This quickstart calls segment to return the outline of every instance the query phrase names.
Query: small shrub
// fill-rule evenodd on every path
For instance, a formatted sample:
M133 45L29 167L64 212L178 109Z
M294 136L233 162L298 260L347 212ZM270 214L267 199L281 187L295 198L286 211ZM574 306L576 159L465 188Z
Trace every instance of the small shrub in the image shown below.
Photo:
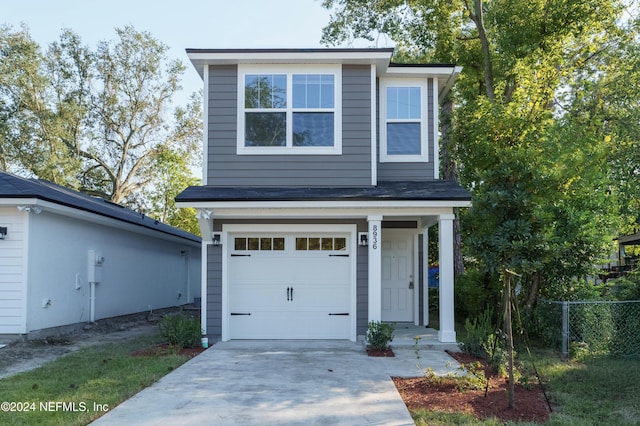
M189 348L197 346L200 342L202 334L200 321L198 319L179 314L165 316L159 324L159 327L161 335L170 345L177 346L184 348Z
M369 346L377 350L385 350L389 348L389 344L394 337L393 333L395 330L395 325L391 323L386 323L371 321L368 325L366 336L366 339Z
M488 341L489 337L494 331L494 327L492 323L492 317L493 313L491 309L489 309L484 311L481 315L472 319L473 320L467 319L465 323L465 328L466 334L461 340L459 344L461 351L485 358L485 347Z
M484 368L480 362L477 361L461 365L460 369L468 373L462 377L457 378L456 383L457 391L462 392L469 390L483 390L486 388L488 380L485 374Z
M506 347L506 340L504 335L499 335L491 333L487 338L487 340L483 346L484 350L485 350L487 362L491 369L504 377L507 373L508 355ZM514 349L513 354L514 358L516 357L516 353Z

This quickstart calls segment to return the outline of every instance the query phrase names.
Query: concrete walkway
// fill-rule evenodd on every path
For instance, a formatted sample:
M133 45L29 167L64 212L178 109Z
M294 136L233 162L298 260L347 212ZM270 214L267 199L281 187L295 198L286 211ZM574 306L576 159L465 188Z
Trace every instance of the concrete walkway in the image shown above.
M421 375L414 349L407 347L394 348L396 358L375 358L366 356L362 343L339 341L231 341L218 343L95 421L95 425L302 425L410 425L414 424L390 377L395 376L413 377ZM441 349L420 349L421 369L432 368L436 374L457 373L459 365Z

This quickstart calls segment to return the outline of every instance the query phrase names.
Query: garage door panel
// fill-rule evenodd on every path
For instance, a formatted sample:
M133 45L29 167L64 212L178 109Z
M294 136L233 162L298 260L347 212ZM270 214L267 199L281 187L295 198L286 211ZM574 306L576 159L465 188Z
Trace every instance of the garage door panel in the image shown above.
M230 318L230 329L233 339L349 339L349 315L330 315L324 312L307 310L303 312L295 311L284 312L264 311L249 315L235 315ZM300 321L300 315L304 314L306 321Z
M344 283L349 280L350 263L348 258L333 258L327 256L319 258L308 258L300 257L295 260L290 270L290 277L295 281L304 281L310 283L326 281L336 281Z
M274 307L282 309L287 302L287 296L286 287L282 286L268 286L269 290L265 289L266 286L260 283L252 285L236 285L230 287L230 305L231 309L238 309Z
M340 248L340 252L300 249L293 243L299 235L289 235L283 251L246 251L242 254L231 254L228 260L229 270L229 331L231 339L350 339L351 311L352 260L344 244ZM346 237L342 234L341 241L347 241Z
M274 286L267 287L261 284L251 285L237 285L230 288L231 309L259 309L272 308L276 310L286 309L299 311L309 308L324 309L328 311L338 309L344 310L349 308L349 289L344 286L323 283L319 285L313 286L308 285ZM287 294L287 288L293 289L293 294ZM290 299L286 300L289 295Z

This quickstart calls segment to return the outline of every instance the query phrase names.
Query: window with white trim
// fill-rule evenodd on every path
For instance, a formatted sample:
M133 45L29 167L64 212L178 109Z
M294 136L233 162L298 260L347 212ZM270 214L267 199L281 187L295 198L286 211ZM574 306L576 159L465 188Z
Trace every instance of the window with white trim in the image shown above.
M427 84L427 80L405 79L381 79L380 94L381 123L380 128L380 162L427 162L428 158Z
M238 65L238 139L237 150L238 154L341 154L341 69L340 65L320 66L310 66L296 65L290 66Z

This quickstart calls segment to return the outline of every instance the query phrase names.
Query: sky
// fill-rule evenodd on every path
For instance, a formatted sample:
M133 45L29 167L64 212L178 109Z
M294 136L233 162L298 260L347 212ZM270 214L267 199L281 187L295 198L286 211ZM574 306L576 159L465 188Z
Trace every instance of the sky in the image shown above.
M182 81L183 91L181 96L186 103L187 95L202 88L202 80L191 65L185 52L185 48L308 48L323 47L320 42L322 28L329 22L330 13L321 7L321 0L181 0L177 1L159 0L0 0L0 23L18 28L22 22L26 24L33 39L44 48L59 37L62 28L70 28L81 37L84 43L94 47L97 42L103 40L116 40L115 29L131 24L137 31L148 31L156 38L170 47L169 58L179 59L188 66ZM366 44L355 47L370 47Z

